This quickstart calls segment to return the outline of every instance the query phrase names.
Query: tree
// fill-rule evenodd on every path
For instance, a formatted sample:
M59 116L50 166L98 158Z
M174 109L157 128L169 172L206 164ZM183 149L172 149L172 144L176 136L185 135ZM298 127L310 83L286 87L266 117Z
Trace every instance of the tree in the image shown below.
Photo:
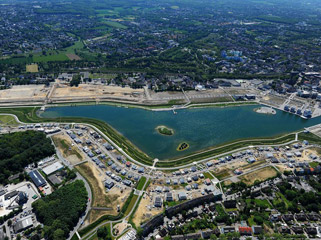
M12 224L12 220L10 220L12 219L8 220L7 225L10 227Z
M51 194L44 197L38 200L32 204L33 209L39 221L44 224L43 230L43 234L46 239L51 240L55 240L66 239L69 233L74 227L78 222L81 215L85 212L87 203L88 195L84 184L82 180L77 180L60 188Z
M77 75L73 75L72 80L70 82L70 86L74 86L78 87L80 83L81 79L80 75L78 73Z
M108 237L109 232L108 228L105 226L106 227L101 227L97 230L97 234L98 238L105 239L106 239L107 235Z
M62 229L59 229L55 230L55 231L53 235L53 240L61 240L65 239L65 234L63 230Z

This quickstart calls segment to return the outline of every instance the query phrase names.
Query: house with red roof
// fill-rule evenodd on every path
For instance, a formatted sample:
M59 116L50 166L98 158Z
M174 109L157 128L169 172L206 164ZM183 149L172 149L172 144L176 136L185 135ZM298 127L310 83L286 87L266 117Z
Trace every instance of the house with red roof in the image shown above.
M252 228L250 227L239 227L239 231L240 235L252 235Z

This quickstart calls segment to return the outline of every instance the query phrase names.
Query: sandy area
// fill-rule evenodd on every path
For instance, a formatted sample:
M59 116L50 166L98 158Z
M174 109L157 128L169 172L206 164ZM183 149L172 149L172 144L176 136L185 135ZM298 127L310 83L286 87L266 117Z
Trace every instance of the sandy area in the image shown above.
M97 168L92 162L88 162L75 167L88 180L91 186L93 194L93 200L92 207L102 207L113 208L109 211L101 210L92 210L89 217L86 220L86 224L89 224L97 219L101 216L108 214L113 215L117 215L117 207L118 205L122 208L131 191L128 187L121 189L115 186L107 193L105 187L103 183L105 179L105 175L97 169Z
M290 171L294 170L290 168L286 165L282 164L278 164L276 165L280 172L282 172L282 173L286 171Z
M163 208L155 208L154 205L154 199L149 196L150 195L144 194L143 198L142 198L138 208L134 216L133 221L134 222L136 226L138 226L143 222L145 222L154 216L158 214L163 211Z
M81 60L81 59L78 55L70 53L71 54L66 54L67 57L71 60Z
M128 187L121 190L119 188L115 187L113 187L108 193L108 197L111 202L112 202L112 207L116 214L117 209L117 205L119 205L121 209L126 200L130 194L131 193L131 189L129 188Z
M297 157L295 158L299 161L312 161L310 157L308 156L312 154L317 156L319 155L316 150L310 149L305 149L304 151L303 149L302 155L301 157Z
M110 215L114 214L113 211L97 210L91 210L88 216L84 222L83 228L84 227L94 222L100 218L101 217L105 215Z
M0 92L0 101L3 100L16 100L33 99L37 100L45 98L49 88L47 88L43 85L22 85L18 86L14 86L10 89L2 90Z
M38 72L38 64L29 64L31 65L26 65L26 72L30 72L33 73Z
M268 96L264 96L263 99L263 100L268 102L273 105L278 106L282 105L285 101L287 99L276 96L272 95L266 95Z
M265 107L261 107L256 109L255 108L255 112L262 114L274 114L272 115L276 114L276 110L272 109L274 108Z
M85 156L83 152L81 151L75 146L72 147L72 143L70 138L68 136L61 134L51 137L56 141L57 140L64 140L71 148L71 150L65 151L64 150L61 146L57 145L58 150L60 151L64 158L72 164L76 164L84 160L85 158ZM73 154L76 153L78 154Z
M92 188L93 194L93 202L92 206L97 207L112 207L110 204L111 202L107 196L107 194L104 185L103 186L104 177L98 170L92 162L88 162L75 167L80 171L80 172L89 182Z
M125 98L131 98L129 99L142 98L144 95L144 90L142 89L132 89L127 87L125 88L115 86L93 85L85 84L80 84L79 87L60 86L55 89L52 95L52 98L68 98L87 97L92 98L107 97L111 97L118 98L116 97Z
M247 164L249 163L244 160L236 160L238 161L233 161L226 165L221 166L217 168L213 171L214 175L220 179L223 179L234 175L234 170L239 169L240 169L244 166L249 165Z
M277 173L276 170L270 167L266 167L261 169L260 169L256 171L246 174L240 177L241 180L247 184L250 185L254 184L255 180L262 181L266 179L269 178L276 176Z
M129 224L125 222L122 222L120 223L115 226L114 226L113 230L114 229L117 235L117 236L123 233L123 232L126 228L132 226L130 225Z

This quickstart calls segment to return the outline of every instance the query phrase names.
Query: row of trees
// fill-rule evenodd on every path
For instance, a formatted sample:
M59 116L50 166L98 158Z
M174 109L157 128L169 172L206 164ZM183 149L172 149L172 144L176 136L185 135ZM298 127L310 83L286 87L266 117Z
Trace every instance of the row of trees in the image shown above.
M22 171L25 167L32 163L35 163L44 158L53 155L55 152L54 146L51 143L50 139L46 137L44 133L33 131L26 131L24 132L19 132L1 135L0 136L0 183L7 183L9 175L15 174Z
M32 206L37 218L40 222L44 224L43 233L44 239L53 240L60 240L67 239L70 232L78 222L80 217L82 216L86 209L88 194L84 184L81 180L77 180L74 182L66 185L60 188L51 194L34 202Z

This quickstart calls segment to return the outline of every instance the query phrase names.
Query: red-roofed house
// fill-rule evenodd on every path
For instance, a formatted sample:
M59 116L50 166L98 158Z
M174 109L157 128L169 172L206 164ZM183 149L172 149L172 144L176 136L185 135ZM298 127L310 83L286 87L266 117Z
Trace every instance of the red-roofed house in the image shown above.
M250 227L239 227L239 231L240 235L252 235L252 228Z

